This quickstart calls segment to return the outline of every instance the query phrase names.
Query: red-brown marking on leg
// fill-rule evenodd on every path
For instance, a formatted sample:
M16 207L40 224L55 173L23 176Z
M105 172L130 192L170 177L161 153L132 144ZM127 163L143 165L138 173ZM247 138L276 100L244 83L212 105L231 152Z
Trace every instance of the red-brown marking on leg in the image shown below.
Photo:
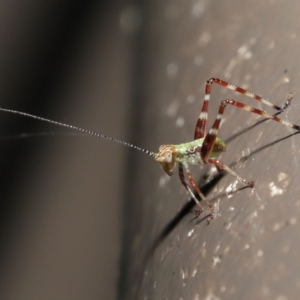
M193 193L187 184L185 180L184 175L183 167L182 163L179 163L179 169L178 167L179 173L179 177L181 181L181 182L186 189L189 193L199 208L199 216L203 211L204 210L199 201ZM200 198L202 198L201 195L200 196L199 194ZM204 199L206 198L203 195Z
M210 209L212 214L214 214L214 206L209 203L206 199L206 198L202 193L195 182L195 181L192 176L189 170L188 169L186 170L188 177L188 178L193 188L197 193L204 202L205 200L205 202Z
M238 87L226 81L222 80L218 78L212 78L206 82L215 83L229 89L237 92L254 99L259 101L273 108L274 109L281 111L285 109L290 103L290 100L288 103L288 101L280 107L272 103L268 100L262 97L247 90L240 87ZM291 101L291 99L293 97L289 97Z
M226 105L228 104L244 110L264 117L264 118L273 120L293 129L300 130L300 126L289 122L277 117L278 116L271 115L266 112L253 107L249 106L237 101L233 100L225 99L227 100L222 100L221 105L227 106Z
M245 179L244 179L234 172L233 170L223 163L216 159L208 159L208 163L212 164L221 169L226 171L234 176L241 182L247 186L251 187L252 188L254 187L254 183L253 181L249 181Z
M195 128L194 137L195 140L206 136L207 129L208 111L208 106L210 97L211 89L212 82L208 81L207 81L205 89L205 93L204 100L200 114Z
M200 154L203 161L205 164L209 157L214 147L216 139L218 135L218 132L221 120L222 120L222 116L224 112L226 105L226 104L221 103L221 105L220 105L217 117L215 120L211 130L209 132L204 139Z

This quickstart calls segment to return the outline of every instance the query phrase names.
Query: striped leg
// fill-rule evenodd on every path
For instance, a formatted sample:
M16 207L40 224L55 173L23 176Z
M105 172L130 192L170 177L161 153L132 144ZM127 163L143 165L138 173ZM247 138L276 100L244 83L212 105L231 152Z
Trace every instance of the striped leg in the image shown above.
M203 209L199 201L194 194L190 188L187 184L184 177L183 164L181 163L179 163L179 168L178 166L179 173L179 177L183 185L189 193L193 199L200 209L200 212L203 212ZM199 195L201 199L205 199L205 197L200 191Z
M189 180L193 188L199 196L207 205L210 209L211 210L211 214L208 220L208 222L214 218L214 206L209 203L206 198L203 194L198 187L189 170L187 165L185 165L186 172ZM199 208L199 212L197 213L198 217L204 210L199 201L193 192L187 184L184 177L183 164L181 163L179 163L179 176L182 183L193 199L196 203Z
M201 148L200 154L201 158L204 163L208 163L208 158L209 158L213 148L214 148L215 142L218 135L218 132L220 124L226 105L223 105L223 101L222 100L219 110L218 114L214 123L208 134L206 135Z
M242 178L237 174L230 168L223 163L218 160L214 159L208 159L208 163L210 164L214 164L217 168L224 170L236 177L239 181L252 188L254 187L254 183L252 180L251 182L247 180Z
M293 124L289 122L277 117L278 116L268 114L266 112L255 108L244 104L240 102L233 100L232 100L227 99L222 101L220 107L219 114L217 118L219 117L221 118L227 104L232 105L247 111L263 116L264 118L273 120L282 124L288 127L292 128L296 130L300 130L300 126L298 125ZM221 122L217 122L218 125Z
M217 137L220 123L225 109L228 104L252 113L254 113L263 116L264 118L273 120L296 130L300 130L300 126L291 123L279 118L275 115L271 115L263 111L244 104L240 102L233 100L225 99L227 100L222 100L219 109L217 117L212 127L207 135L204 140L201 150L201 157L204 163L214 164L218 167L227 171L237 177L240 181L249 186L253 187L253 183L248 181L241 178L234 172L228 167L222 163L214 159L209 158Z
M229 89L237 92L254 99L259 101L272 108L276 110L281 111L285 110L289 105L292 98L292 93L288 94L291 95L287 97L287 101L280 107L272 103L266 99L265 99L260 96L246 90L242 88L236 86L230 83L217 78L211 78L206 82L212 85L214 83L218 84Z
M207 81L205 89L205 93L203 105L195 128L194 137L195 140L206 136L207 129L208 111L208 105L210 98L212 82L211 84L210 81Z
M210 98L212 84L215 83L227 88L259 101L272 108L281 112L285 110L290 104L293 97L293 93L289 93L287 97L287 101L280 107L263 98L262 97L230 83L217 78L212 78L206 81L205 93L203 105L197 122L194 135L194 139L198 139L206 136L207 125L208 113L207 115L208 109L208 105Z

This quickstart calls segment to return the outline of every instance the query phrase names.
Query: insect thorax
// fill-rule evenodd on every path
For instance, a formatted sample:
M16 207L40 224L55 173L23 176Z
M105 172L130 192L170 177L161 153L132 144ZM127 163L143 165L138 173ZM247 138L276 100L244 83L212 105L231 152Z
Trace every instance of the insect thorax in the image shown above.
M201 138L188 143L178 144L180 145L161 145L159 148L159 152L154 155L155 160L159 162L163 168L166 173L171 176L173 174L173 170L177 161L182 163L185 165L190 164L194 165L198 165L203 163L200 152L205 138ZM214 158L221 154L225 149L225 144L220 138L216 138L213 148L210 154L209 158Z
M194 165L203 164L203 161L200 154L201 150L204 140L204 138L200 138L191 142L177 145L174 146L175 150L175 160L184 164L190 164ZM212 150L209 156L209 158L215 158L220 155L224 150L225 152L225 144L220 138L216 138L216 140Z

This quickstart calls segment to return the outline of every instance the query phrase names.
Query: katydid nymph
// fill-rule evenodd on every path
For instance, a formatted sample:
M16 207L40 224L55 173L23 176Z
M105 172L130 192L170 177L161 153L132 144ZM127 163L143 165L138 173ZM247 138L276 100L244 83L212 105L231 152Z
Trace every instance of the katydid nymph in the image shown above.
M167 144L159 146L159 152L157 153L147 150L124 141L75 126L33 115L15 110L0 108L1 111L17 114L71 129L96 137L101 138L115 142L145 153L153 157L161 165L163 169L170 177L173 173L176 163L178 163L179 177L182 184L196 203L199 209L197 216L199 216L204 210L200 202L201 199L210 208L210 214L208 218L208 223L213 219L215 215L214 207L205 197L196 183L189 169L189 165L211 164L216 166L219 171L223 170L235 176L241 183L252 188L254 187L254 182L242 178L226 165L216 158L226 149L224 141L218 137L218 132L225 108L230 105L280 123L296 130L300 130L300 126L291 123L279 118L275 115L271 115L266 112L231 99L222 100L218 112L217 116L211 128L207 134L208 108L212 85L217 84L237 92L254 99L280 112L284 111L290 104L293 96L292 92L288 94L287 100L282 106L278 106L263 98L240 87L236 86L217 78L210 78L206 83L204 99L199 117L196 124L194 135L194 140L190 142L176 145ZM191 187L187 184L184 174L184 169L186 174Z

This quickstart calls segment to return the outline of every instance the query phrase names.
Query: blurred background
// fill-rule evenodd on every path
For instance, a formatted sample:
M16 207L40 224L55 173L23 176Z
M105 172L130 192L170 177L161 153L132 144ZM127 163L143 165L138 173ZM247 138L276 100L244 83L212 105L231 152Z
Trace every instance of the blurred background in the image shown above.
M67 130L6 113L1 115L1 180L2 184L1 209L1 278L0 299L100 299L114 299L117 294L118 269L121 241L122 206L123 172L125 166L126 148L104 141L78 135L59 135ZM132 78L134 74L134 44L141 17L130 1L18 1L14 2L1 1L0 6L1 72L1 106L23 111L83 127L127 140L130 120L130 106L132 102ZM20 137L24 132L33 137Z
M0 112L0 126L1 238L0 299L275 299L296 299L300 289L299 256L299 150L299 135L279 141L294 131L274 122L266 122L231 140L220 159L228 165L242 159L236 170L239 175L255 182L255 188L235 192L240 186L232 176L225 176L207 195L219 209L218 216L209 226L197 220L184 208L189 199L176 174L170 179L148 155L111 142L86 136L35 120ZM18 110L81 127L127 141L155 152L161 143L176 144L191 141L204 93L205 80L216 76L273 100L278 106L284 103L287 92L294 91L295 97L291 106L281 117L299 125L299 62L300 4L296 0L248 1L171 0L131 1L30 1L0 1L0 79L1 107ZM219 137L226 140L259 121L256 116L227 108ZM275 113L260 103L214 85L209 114L209 126L213 122L221 99L232 98ZM213 175L210 167L196 167L191 169L201 188Z

